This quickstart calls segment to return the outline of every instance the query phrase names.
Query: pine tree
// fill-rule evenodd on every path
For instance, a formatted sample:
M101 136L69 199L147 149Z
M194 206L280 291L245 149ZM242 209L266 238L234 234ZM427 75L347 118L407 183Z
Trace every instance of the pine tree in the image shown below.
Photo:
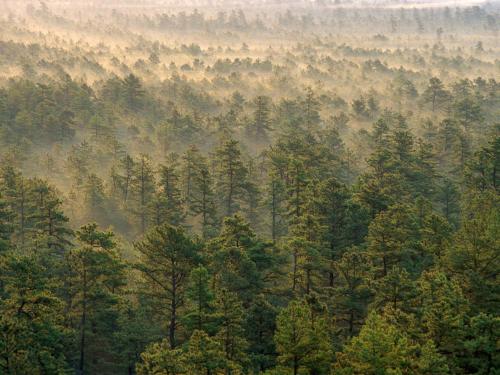
M392 163L393 159L389 150L381 149L372 155L368 162L370 168L369 172L362 175L360 179L360 185L357 197L360 201L370 209L370 214L374 217L381 212L396 202L401 197L408 196L408 190L403 177L399 172L393 168Z
M160 166L160 177L159 182L160 190L155 204L159 204L159 210L155 209L155 224L158 225L165 223L176 226L180 225L184 222L185 216L183 201L181 197L181 194L178 170L175 164L172 162L167 165ZM173 154L171 158L176 158Z
M268 132L272 131L270 120L270 98L261 95L256 97L254 101L255 109L253 115L253 120L248 129L249 134L257 141L268 141Z
M69 240L73 233L66 223L70 220L64 214L62 210L62 203L58 197L56 191L44 181L40 180L34 180L31 194L34 208L30 218L32 221L32 227L35 234L35 241L43 244L58 253L63 253L71 243Z
M128 108L135 110L141 109L143 105L143 101L145 93L140 82L139 78L132 74L130 74L122 81L122 90L123 99Z
M192 212L197 215L201 215L201 222L203 238L208 238L213 236L217 225L215 197L213 186L213 179L205 159L202 159L196 169L193 177L192 188L190 195L189 207Z
M412 189L414 191L414 195L420 195L429 199L435 199L437 191L437 181L436 156L432 145L419 139L417 142L417 147L416 154L414 157L414 164L411 169L408 177L413 181L414 181Z
M288 214L290 222L292 223L298 220L303 213L306 202L306 189L308 180L303 161L298 159L292 159L290 163L288 177Z
M12 241L18 245L23 246L27 241L28 233L31 229L32 223L30 219L33 214L34 209L31 191L33 185L11 166L7 164L2 168L0 193L3 197L5 202L12 212L12 231Z
M471 194L465 203L461 227L454 237L452 245L446 252L446 264L450 266L454 273L459 275L464 289L472 303L473 307L479 311L491 312L495 310L496 296L500 290L496 281L499 262L498 254L499 242L499 229L498 225L500 213L498 195L493 192Z
M291 235L287 242L287 246L292 256L291 289L294 294L301 293L308 294L314 290L320 279L320 272L324 267L324 244L322 240L324 229L319 220L314 214L306 213L298 219L291 231Z
M229 290L238 294L241 299L245 301L251 301L253 295L261 286L262 280L259 271L265 272L264 266L259 270L255 261L252 257L255 251L255 255L262 258L264 254L261 254L261 245L247 222L239 215L225 218L220 235L207 244L210 258L210 266L214 276L214 284L219 288L224 288Z
M243 326L245 317L242 304L235 293L231 292L224 288L216 290L215 312L214 316L217 326L217 332L215 339L221 345L225 360L225 369L224 373L227 375L237 374L246 365L247 359L246 350L248 345L244 337L244 330Z
M134 198L134 206L132 209L133 214L138 217L142 234L146 231L149 217L149 212L155 189L154 175L150 159L145 155L141 155L140 160L136 163L132 178L130 182L131 193Z
M106 198L105 191L103 181L96 175L93 173L87 177L84 187L84 199L86 210L86 218L90 218L92 217L101 222L106 221Z
M277 308L271 304L271 299L264 294L259 294L252 302L251 306L247 310L247 314L245 324L245 335L248 341L248 350L251 367L254 372L263 372L267 369L275 365L275 355L276 351L273 338L276 327Z
M457 225L459 220L460 212L459 201L460 197L460 193L455 183L449 179L445 178L442 182L438 189L437 199L440 204L442 213L446 220L452 224Z
M500 334L500 317L483 313L480 313L470 319L469 326L467 330L467 337L464 342L466 353L461 361L466 363L461 363L461 367L469 369L469 371L479 374L492 374L500 365L500 355L497 349L497 339Z
M448 368L442 356L437 353L432 342L428 342L421 346L412 342L404 332L399 331L396 327L385 321L383 317L372 312L368 317L359 335L351 340L341 353L337 353L332 373L336 375L346 374L367 375L401 373L408 372L414 374L448 374Z
M12 253L0 254L0 329L2 333L0 337L0 374L28 374L49 373L56 374L65 373L69 370L63 353L64 348L63 304L54 292L54 279L50 276L51 271L43 266L44 261L40 255L32 252L24 255Z
M488 189L492 189L498 191L500 188L500 137L497 137L491 140L487 146L483 147L475 154L473 159L468 164L466 172L466 180L469 186L483 191Z
M325 373L333 355L330 341L328 324L324 318L320 316L315 316L310 306L304 301L300 301L296 300L289 303L287 307L280 312L276 320L277 327L274 339L276 344L276 348L279 354L277 359L278 363L286 369L290 369L293 375L297 375L309 370L314 369L316 374Z
M324 240L328 249L325 254L326 258L332 263L341 258L344 251L350 246L360 244L367 231L367 212L358 204L352 201L350 192L346 186L338 182L335 178L331 178L320 183L317 197L313 204L317 206L317 210L321 218L322 225L325 229L324 236ZM332 287L336 276L333 267L330 267L328 278L328 285Z
M134 177L135 163L130 155L125 155L120 161L117 170L112 175L113 183L116 188L121 194L121 202L125 205L127 204L130 196L133 189Z
M6 201L2 197L0 192L0 254L6 251L11 245L11 238L14 226L13 221L14 215L11 209Z
M420 236L421 238L420 243L423 249L434 257L434 262L439 264L446 250L450 247L452 232L452 228L449 222L441 215L434 213L430 213L425 215L422 225L420 225Z
M220 343L203 331L195 330L190 338L187 351L185 357L189 373L195 375L205 375L218 374L228 368L227 360L226 360L222 346Z
M266 192L267 204L271 218L271 237L274 243L275 242L286 233L286 209L285 205L286 201L286 188L284 183L277 173L271 172Z
M180 375L186 373L188 365L181 349L175 349L171 348L170 343L165 339L160 342L154 343L148 346L145 351L141 355L141 360L136 367L137 375L165 374L166 375Z
M374 307L379 310L388 305L394 310L401 309L399 310L408 311L408 301L415 297L416 293L416 288L407 271L397 266L393 266L388 272L386 276L376 281L374 287L375 296L374 303Z
M116 327L113 335L114 345L116 348L118 362L116 368L129 374L133 374L142 352L144 352L148 344L158 339L159 333L158 322L153 323L150 312L151 307L146 304L144 299L137 295L137 289L125 289L124 294L129 298L121 298L119 306L119 313ZM131 281L136 281L135 278Z
M429 80L429 85L422 94L421 98L423 103L431 105L431 109L433 113L437 110L441 110L445 108L446 104L450 103L451 95L445 88L442 82L438 78L434 77Z
M91 139L96 146L103 146L113 138L114 134L114 130L109 120L104 118L96 113L89 121L89 125L91 133Z
M475 127L481 126L484 119L484 116L480 104L473 98L468 96L464 98L456 100L453 104L453 108L454 116L458 121L465 129L469 130Z
M248 177L245 186L245 195L244 199L245 205L245 216L246 220L250 223L253 228L258 228L260 223L259 218L259 210L261 203L261 193L258 186L258 178L256 168L252 159L247 165Z
M363 323L365 317L372 292L369 283L371 275L370 270L370 261L368 256L357 248L353 247L344 252L341 258L334 263L335 271L338 276L334 285L332 309L338 322L339 329L344 337L352 337L358 332Z
M320 104L315 95L311 87L306 88L306 94L304 99L301 104L303 112L303 119L305 127L308 131L314 131L319 124L321 120L319 113L320 108Z
M167 319L166 323L170 347L174 349L178 344L176 335L179 323L180 308L184 307L186 287L190 270L199 260L198 247L184 232L183 228L176 228L165 224L154 228L148 233L142 241L138 242L135 246L141 257L137 267L142 273L144 280L144 294L151 297L152 301L157 307L156 318Z
M248 172L241 158L241 153L239 149L237 141L230 139L223 142L220 148L217 149L215 157L216 158L217 172L216 191L220 198L220 203L225 216L231 216L239 209L240 205L244 198Z
M191 145L182 156L182 161L183 161L180 174L182 183L182 194L183 200L190 206L192 199L194 179L197 172L200 168L204 160L196 146Z
M112 337L118 318L118 303L120 290L125 284L124 265L117 253L112 232L98 232L96 224L89 224L80 228L76 234L80 246L73 249L67 254L68 274L65 281L65 293L68 297L69 313L69 323L77 335L77 348L79 355L74 361L79 372L83 374L108 371L113 362L118 360ZM108 363L103 360L102 353L106 353Z
M94 159L91 156L95 153L92 147L86 140L77 145L73 145L70 152L67 163L67 169L69 174L72 178L74 182L77 186L82 184L89 174L93 166Z
M52 142L62 143L72 139L75 133L75 115L72 111L68 110L63 110L58 114L56 122L57 126L51 127L49 135Z
M397 118L397 122L390 134L389 142L388 146L391 153L392 159L391 167L395 169L403 176L410 179L413 175L415 167L415 156L414 147L415 141L413 135L406 124L406 120L402 116Z
M213 308L214 296L209 286L210 278L208 271L205 267L199 266L196 268L192 269L190 274L189 283L186 289L186 294L188 301L188 308L182 319L184 325L188 331L192 332L196 330L212 333L214 329L213 324Z
M417 300L419 304L418 316L420 320L419 325L422 329L422 336L426 339L431 339L435 344L438 351L447 357L448 365L454 374L458 369L457 358L463 350L463 342L465 331L465 323L467 314L469 309L469 305L458 282L449 278L442 272L429 270L424 272L418 281L418 293Z
M468 152L467 136L463 133L460 125L456 120L446 118L440 123L438 129L438 158L441 170L443 170L452 175L462 173L463 168L465 161L465 157Z
M385 277L393 265L402 265L410 271L416 266L413 261L415 244L416 228L415 218L413 216L410 207L401 205L391 206L387 211L381 212L370 224L367 238L368 246L367 250L372 258L379 277Z

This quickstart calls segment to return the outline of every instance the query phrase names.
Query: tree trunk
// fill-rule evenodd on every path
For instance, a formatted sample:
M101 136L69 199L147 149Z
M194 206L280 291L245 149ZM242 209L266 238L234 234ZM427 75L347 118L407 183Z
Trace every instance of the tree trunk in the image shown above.
M295 292L296 288L297 270L298 267L297 262L297 252L295 251L293 255L293 278L292 287L292 291Z
M81 326L80 349L80 354L79 373L82 375L84 374L85 348L86 336L85 337L86 314L87 293L86 288L87 290L86 270L84 270L83 275L83 296L82 307Z
M169 328L169 335L170 345L172 349L174 349L176 345L175 339L176 321L176 308L177 300L176 302L177 286L175 273L173 273L172 278L172 289L171 312L171 316Z
M227 216L231 216L232 215L232 211L234 188L233 183L234 185L234 175L232 162L230 160L229 167L229 188L227 204Z
M272 240L274 244L276 241L276 209L277 211L276 198L275 183L273 180L272 187Z

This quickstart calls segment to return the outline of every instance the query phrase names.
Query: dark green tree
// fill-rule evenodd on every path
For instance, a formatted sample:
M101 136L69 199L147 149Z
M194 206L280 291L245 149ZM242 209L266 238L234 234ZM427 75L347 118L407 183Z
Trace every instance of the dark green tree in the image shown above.
M364 321L372 293L369 282L371 277L370 269L371 267L369 256L361 251L357 248L353 247L344 252L341 258L334 263L335 271L337 275L334 286L333 294L334 298L331 303L334 316L336 317L338 326L342 335L347 338L353 336L358 332Z
M449 104L451 99L451 95L449 91L445 89L444 85L439 78L434 77L429 80L428 85L421 96L422 103L430 105L432 112L440 111L445 109L447 104Z
M225 365L224 374L229 375L236 374L242 370L247 364L248 358L246 352L248 344L244 336L244 325L245 313L241 302L236 294L224 288L216 290L215 311L214 317L217 325L217 333L214 338L221 346L225 361Z
M2 333L0 337L0 374L59 374L66 373L69 369L64 354L64 346L65 330L63 324L64 314L62 301L58 298L54 292L56 284L49 271L43 264L40 255L32 252L23 255L11 252L0 254L0 329Z
M188 348L185 354L185 359L187 363L187 367L190 374L199 375L209 375L222 373L228 366L221 343L220 343L203 331L195 330L190 338Z
M432 341L427 342L421 346L413 342L405 333L400 331L393 325L385 321L383 317L373 312L369 316L359 335L351 340L341 353L337 353L336 362L333 368L333 374L347 374L366 375L401 373L408 372L414 374L445 374L449 373L445 360L436 350Z
M122 92L124 103L132 110L137 110L142 108L144 99L145 92L140 81L138 77L130 73L122 82Z
M151 302L156 306L155 314L157 319L164 321L170 346L173 350L178 344L176 332L180 323L181 308L184 307L189 274L191 269L199 260L198 245L186 235L183 229L165 224L154 228L145 236L143 240L135 244L135 248L140 254L140 261L137 265L143 276L144 284L142 293L151 298Z
M328 322L322 316L316 316L309 305L304 301L295 300L289 303L279 314L276 321L277 327L274 339L278 353L277 361L284 369L283 373L288 373L288 368L291 374L296 375L304 372L313 370L315 374L327 374L330 362L333 355L332 348L330 341Z
M184 222L185 216L183 201L181 195L180 182L180 178L177 167L173 161L167 165L160 166L160 172L159 183L160 189L154 205L155 207L155 224L158 225L165 223L175 226L180 225ZM171 158L175 158L174 154Z
M221 209L225 216L231 216L239 209L243 199L244 199L247 180L248 171L243 162L237 141L230 139L223 142L221 146L217 149L215 156L216 170L216 191L219 197Z
M407 269L411 272L415 266L415 242L417 233L417 229L415 219L409 206L399 205L389 207L388 211L383 211L370 223L367 240L367 250L373 260L378 277L385 277L393 265L399 265Z
M272 130L271 126L270 111L270 98L261 95L256 97L254 101L255 109L253 115L253 119L252 123L248 127L248 133L257 141L268 141L268 133Z
M130 184L131 192L135 203L131 209L133 214L138 218L140 226L140 232L143 233L146 231L150 212L151 203L153 199L155 190L155 180L150 158L145 155L141 155L135 166Z
M86 374L111 371L117 363L118 357L112 335L117 324L118 318L118 305L120 297L120 290L125 286L125 266L117 253L113 232L100 232L95 224L88 224L76 232L79 246L69 251L67 257L68 274L66 278L64 287L69 311L68 324L76 332L75 345L79 354L73 361L79 373Z
M200 331L204 331L208 333L213 333L214 329L213 315L214 303L214 295L210 287L210 276L207 269L201 265L191 270L189 279L189 283L186 289L186 294L188 302L186 312L183 316L182 319L184 325L188 331L192 332L196 330Z

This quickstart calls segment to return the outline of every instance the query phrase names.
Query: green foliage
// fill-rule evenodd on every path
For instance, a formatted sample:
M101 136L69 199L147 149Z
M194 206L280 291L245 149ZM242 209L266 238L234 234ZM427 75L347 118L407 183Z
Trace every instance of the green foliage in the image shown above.
M226 373L238 373L243 367L247 365L248 359L246 353L248 344L244 336L244 312L242 304L235 293L231 292L226 289L222 288L217 291L215 303L214 317L217 327L217 333L214 338L220 344L225 362L224 366Z
M498 287L497 272L499 265L498 253L499 243L499 216L498 195L492 192L478 193L473 192L464 208L462 224L461 228L457 231L452 245L446 253L447 262L455 273L459 276L465 291L477 311L493 312L497 304Z
M204 238L214 237L217 226L216 207L216 202L214 190L213 177L209 169L206 158L200 155L197 149L194 147L187 150L184 156L183 174L184 196L191 214L201 216L201 231Z
M500 170L500 137L495 137L489 144L478 151L470 162L466 175L469 185L473 188L481 190L493 189L498 191L500 184L498 173L499 168Z
M254 101L255 109L253 116L253 122L249 125L247 130L250 136L254 137L255 141L266 141L268 138L268 132L272 130L270 120L270 99L265 96L257 96Z
M448 374L448 368L442 357L436 351L431 340L421 346L411 341L405 333L400 331L394 326L387 322L380 316L372 312L368 317L359 335L351 340L341 353L337 353L337 359L333 369L333 374L403 374L407 373L416 374Z
M262 273L264 273L265 269L270 267L268 249L258 240L247 222L239 215L225 218L222 229L221 234L208 243L208 248L210 252L210 264L214 274L214 282L217 287L226 288L234 292L238 293L240 297L246 301L250 301L255 292L262 286Z
M399 309L404 310L409 309L406 305L416 294L416 288L407 271L396 266L390 270L386 276L376 281L374 286L375 292L375 299L374 303L377 308L381 308L388 305L395 310Z
M10 238L12 234L13 230L12 220L13 214L10 208L4 199L0 198L0 254L2 253L10 247Z
M160 182L159 180L160 189L153 204L154 216L153 224L158 225L165 223L176 226L182 224L185 218L184 208L181 194L178 169L177 169L175 164L171 163L171 165L162 165L160 169ZM177 156L172 155L172 159Z
M150 215L149 208L153 199L155 190L154 174L150 158L145 155L141 155L139 161L135 164L135 168L129 181L130 187L130 191L133 202L131 206L131 211L137 218L140 225L141 233L145 233ZM128 165L128 160L125 161Z
M171 349L169 342L166 340L151 344L141 355L141 362L137 364L137 375L148 375L152 374L161 375L178 375L186 373L186 363L182 355L182 349Z
M213 374L219 373L228 368L227 361L220 343L207 335L204 331L195 330L190 338L187 352L185 356L189 373L198 375Z
M411 271L413 267L412 263L412 259L415 248L416 225L414 216L410 207L401 205L391 206L387 211L381 212L370 224L367 238L368 246L367 250L374 262L378 275L385 277L393 265L401 265Z
M25 9L10 6L0 25L0 374L197 374L201 375L300 374L497 374L499 366L498 209L500 85L498 81L497 12L492 5L445 7L386 7L376 10L350 6L347 2L321 0L303 7L292 1L288 9L269 4L264 16L249 11L250 5L215 14L203 7L164 14L155 7L135 7L132 0L115 10L101 12L102 2L86 8L81 3L28 5Z
M255 298L251 305L247 310L247 314L245 324L245 334L249 344L248 349L252 371L263 371L275 365L275 355L276 351L273 338L276 327L277 308L269 300L265 294L260 294Z
M354 247L347 250L338 261L334 262L334 269L337 275L334 281L334 288L333 292L334 298L332 308L337 320L337 325L341 334L345 337L350 337L357 333L362 325L367 312L368 306L372 293L369 283L371 277L370 262L368 255Z
M494 374L500 364L500 357L498 351L498 344L497 340L500 333L500 319L496 316L481 313L471 318L470 323L464 343L466 354L463 359L466 362L465 367L471 372L478 374Z
M216 161L217 165L216 180L216 192L221 202L220 203L223 208L224 216L230 216L239 210L241 204L244 196L248 172L247 168L244 166L237 141L230 139L223 142L216 152Z
M445 89L443 84L439 78L434 77L429 80L429 84L425 90L422 94L421 98L423 103L429 105L433 113L440 110L444 110L446 105L449 104L451 97L450 93Z
M42 266L40 256L32 253L24 255L8 252L0 256L0 328L2 333L0 337L0 372L8 374L65 374L68 370L67 363L63 354L64 350L63 303L54 293L54 280L49 277L48 270Z
M330 340L328 322L322 317L315 314L305 301L291 301L285 309L281 310L276 320L277 328L275 336L276 349L279 354L277 360L282 366L291 370L294 375L301 373L306 369L319 374L326 373L333 354Z
M165 224L154 228L139 242L134 246L140 254L140 261L137 265L138 270L142 272L144 283L144 295L151 299L156 308L154 313L167 327L169 342L172 349L177 346L176 334L179 322L179 313L184 304L186 287L190 270L199 260L198 245L186 235L183 229Z
M447 356L450 369L457 371L455 357L462 351L462 343L464 335L466 316L469 308L468 304L457 281L451 280L444 274L440 272L426 271L421 277L418 283L418 291L419 309L418 314L424 337L432 340L436 345L437 350L442 354Z
M208 271L205 267L199 266L196 268L192 268L189 279L189 284L186 290L186 294L189 301L190 307L183 317L184 324L189 331L199 330L197 331L214 332L213 321L214 296L209 285L210 279Z
M68 318L70 327L75 331L74 343L80 356L73 358L76 367L81 373L108 372L118 361L115 343L112 336L119 317L118 307L120 295L120 290L125 284L125 266L116 251L112 232L98 232L96 224L89 224L77 230L77 238L80 245L68 252L66 259L68 270L65 281L64 292L71 307ZM106 352L106 356L101 355Z
M140 109L143 103L142 102L144 94L141 83L138 77L132 74L130 74L121 82L123 89L122 93L124 102L127 107L133 110Z

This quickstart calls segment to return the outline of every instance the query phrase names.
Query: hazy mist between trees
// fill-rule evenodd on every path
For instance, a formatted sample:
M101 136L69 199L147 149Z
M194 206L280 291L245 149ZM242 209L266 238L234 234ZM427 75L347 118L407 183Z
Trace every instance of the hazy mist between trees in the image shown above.
M371 2L338 0L282 1L57 1L38 2L5 0L0 5L0 375L93 374L183 375L499 374L500 150L500 5L495 2L383 1Z

